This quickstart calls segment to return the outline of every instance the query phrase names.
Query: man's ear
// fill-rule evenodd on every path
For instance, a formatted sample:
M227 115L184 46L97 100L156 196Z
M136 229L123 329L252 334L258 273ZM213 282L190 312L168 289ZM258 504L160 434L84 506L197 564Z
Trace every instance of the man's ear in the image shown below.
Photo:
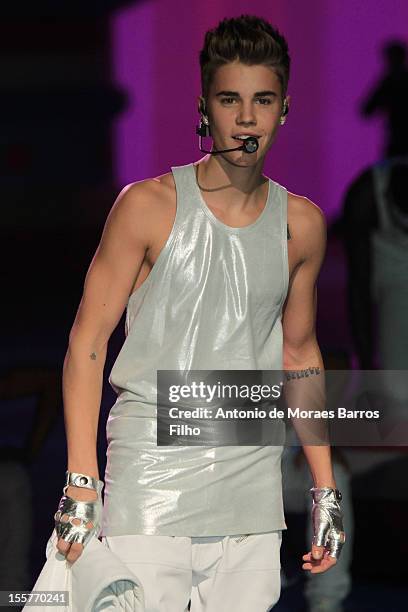
M290 106L291 101L291 97L292 96L289 95L285 96L287 110L285 114L286 115L288 114Z
M198 107L198 112L202 114L206 114L205 101L204 97L200 95L200 96L197 97Z

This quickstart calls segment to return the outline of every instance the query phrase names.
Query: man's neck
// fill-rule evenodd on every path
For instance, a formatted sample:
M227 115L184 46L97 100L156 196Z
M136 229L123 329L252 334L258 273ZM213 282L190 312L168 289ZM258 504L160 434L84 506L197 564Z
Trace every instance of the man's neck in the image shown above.
M235 205L239 208L244 204L250 206L259 204L260 201L265 199L265 184L269 181L262 173L262 168L260 164L248 166L232 163L224 159L208 154L195 163L195 169L198 185L205 196L216 198L218 194L228 208Z

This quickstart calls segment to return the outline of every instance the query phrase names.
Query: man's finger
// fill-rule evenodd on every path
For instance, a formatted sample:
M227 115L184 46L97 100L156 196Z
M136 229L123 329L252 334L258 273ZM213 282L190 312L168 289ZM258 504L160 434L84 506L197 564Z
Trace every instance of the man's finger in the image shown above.
M318 565L305 564L301 567L306 570L309 570L311 574L322 573L328 570L333 567L336 563L336 559L330 557L331 561L325 559Z
M312 544L312 549L311 554L312 552L312 557L317 560L323 558L325 547L323 546L318 546L314 544Z
M340 532L336 537L330 537L329 540L330 556L337 559L340 557L341 551L343 546L345 542L345 534L344 532Z
M71 563L75 562L80 556L82 554L83 548L84 548L82 544L75 542L73 542L70 549L69 553L66 556L67 561Z
M321 573L326 571L335 565L337 561L334 557L329 556L329 551L326 551L324 556L322 559L318 560L313 559L313 557L310 557L311 553L303 556L304 560L308 556L309 560L302 564L302 568L311 572L309 573Z
M65 554L69 549L71 545L71 543L64 540L65 539L59 538L57 542L57 548L61 553Z

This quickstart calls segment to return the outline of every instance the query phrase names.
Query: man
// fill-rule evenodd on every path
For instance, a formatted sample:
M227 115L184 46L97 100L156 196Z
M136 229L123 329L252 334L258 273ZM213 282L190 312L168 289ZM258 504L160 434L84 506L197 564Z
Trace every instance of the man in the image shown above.
M270 609L280 597L280 547L284 522L280 463L282 446L157 447L156 443L156 370L257 370L323 368L322 359L315 335L316 279L324 256L326 227L322 211L308 199L293 194L261 173L265 157L285 119L290 100L286 95L290 62L285 39L263 19L244 15L235 19L225 19L207 35L200 57L203 95L199 99L199 109L213 139L213 153L198 162L172 168L170 173L129 185L120 194L107 219L100 244L88 272L83 297L70 336L64 371L64 402L68 449L67 495L90 501L91 492L73 487L83 475L85 485L95 489L98 475L95 447L104 362L108 340L127 305L126 339L108 379L119 396L108 418L108 457L102 534L104 543L134 570L144 588L147 612L186 611L191 595L191 611L258 611ZM313 475L315 546L303 557L305 569L317 574L333 566L344 541L338 498L328 446L303 446ZM64 523L63 512L74 514L70 497L64 497L57 516L58 548L74 563L92 533L99 532L97 502L83 505L89 528ZM255 154L239 150L215 155L215 151L237 148L248 134L256 138L259 147Z

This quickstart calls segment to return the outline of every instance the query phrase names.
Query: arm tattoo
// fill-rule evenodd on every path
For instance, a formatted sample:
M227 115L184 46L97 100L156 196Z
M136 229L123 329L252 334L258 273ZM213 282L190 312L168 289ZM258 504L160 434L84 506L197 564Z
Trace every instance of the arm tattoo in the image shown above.
M96 360L96 353L94 352L92 352L90 356L90 357L92 360Z
M285 371L285 375L287 380L298 378L302 378L307 377L314 374L319 375L320 373L320 368L318 367L309 367L308 369L298 370L289 370Z

